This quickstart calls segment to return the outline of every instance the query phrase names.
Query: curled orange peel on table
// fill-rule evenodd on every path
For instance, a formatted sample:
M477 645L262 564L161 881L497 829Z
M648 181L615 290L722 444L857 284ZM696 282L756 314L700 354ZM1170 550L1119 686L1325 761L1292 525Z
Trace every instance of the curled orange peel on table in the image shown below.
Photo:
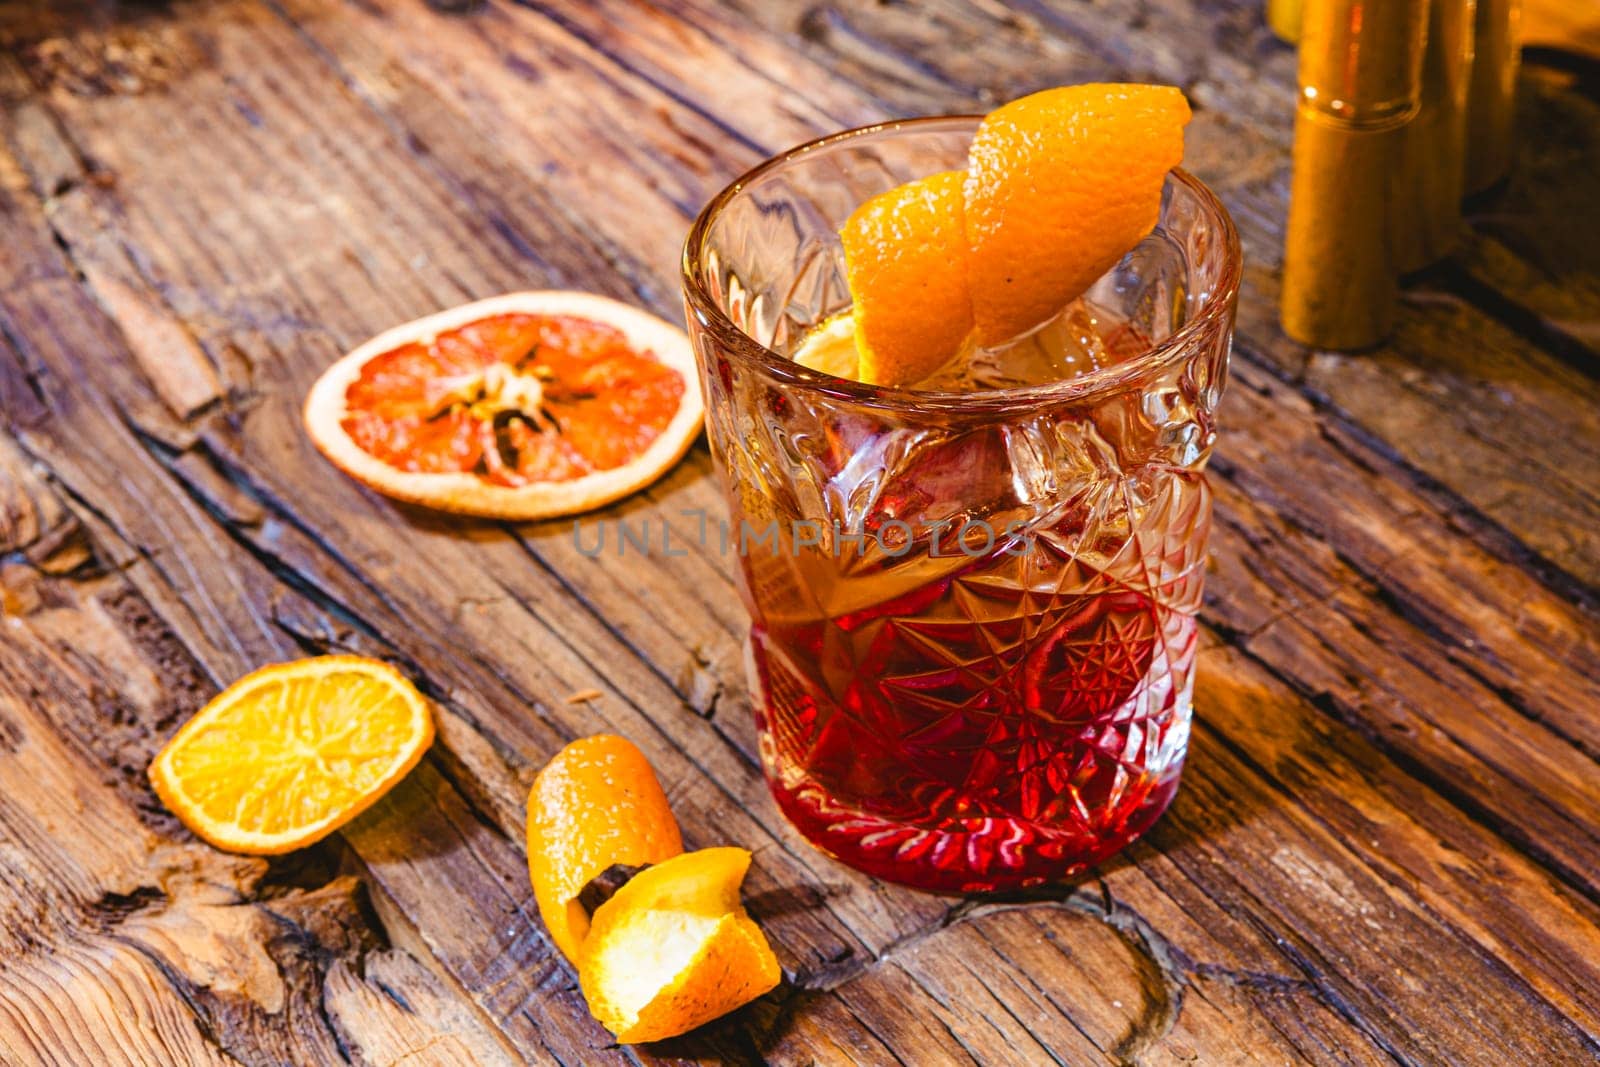
M1158 219L1165 174L1183 160L1183 131L1191 112L1181 90L1169 86L1096 83L1045 90L1003 105L984 118L970 145L966 170L946 172L909 182L866 200L840 228L855 324L856 378L869 384L907 386L927 378L975 347L996 347L1021 337L1059 313L1152 231ZM835 373L842 364L834 357L824 365L802 353L796 361Z
M596 910L579 958L580 984L594 1016L623 1043L651 1042L677 1036L721 1016L772 990L782 980L779 965L760 927L748 915L740 901L740 888L752 858L743 848L719 847L682 854L638 873Z
M535 779L528 801L527 850L532 884L540 913L558 949L573 963L591 922L578 897L588 883L615 865L638 867L658 863L682 853L681 833L648 759L630 741L614 735L602 734L575 740L557 753Z
M752 858L745 849L724 846L683 854L679 829L653 771L643 754L626 739L607 734L577 740L562 749L538 775L529 797L528 856L536 903L556 945L578 969L581 987L596 1018L622 1042L648 1042L676 1036L731 1011L776 987L782 976L766 937L740 904L740 887ZM589 915L584 889L614 867L641 868Z

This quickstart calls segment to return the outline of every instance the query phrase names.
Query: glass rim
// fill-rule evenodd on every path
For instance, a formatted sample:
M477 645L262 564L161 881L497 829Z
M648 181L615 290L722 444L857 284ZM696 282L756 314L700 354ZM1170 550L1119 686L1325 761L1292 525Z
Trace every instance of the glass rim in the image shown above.
M947 115L888 121L844 130L797 145L750 168L713 197L700 212L688 232L682 255L681 282L690 311L721 347L765 368L777 380L870 407L898 411L935 409L947 414L1006 411L1036 407L1049 402L1077 401L1111 394L1179 361L1201 336L1229 314L1241 283L1242 263L1239 235L1227 210L1210 188L1183 168L1173 168L1168 177L1195 194L1203 211L1221 225L1225 260L1218 282L1207 294L1200 309L1166 340L1127 360L1067 379L1007 388L964 391L922 390L868 384L807 368L754 339L734 324L712 295L702 264L710 229L723 210L753 182L767 174L846 141L884 133L976 127L983 115Z

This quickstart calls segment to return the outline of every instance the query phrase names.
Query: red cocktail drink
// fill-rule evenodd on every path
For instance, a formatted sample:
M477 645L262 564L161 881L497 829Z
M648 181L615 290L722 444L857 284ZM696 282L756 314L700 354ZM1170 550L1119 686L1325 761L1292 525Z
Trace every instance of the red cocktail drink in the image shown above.
M818 847L877 876L932 889L966 891L1021 887L1069 877L1126 846L1162 813L1176 788L1188 737L1199 606L1211 505L1202 471L1214 439L1213 413L1223 385L1238 275L1238 244L1225 213L1205 188L1180 171L1168 177L1158 228L1056 321L1029 338L966 361L958 374L916 391L868 386L794 363L828 343L829 318L849 306L835 232L856 203L903 180L957 165L976 120L938 118L844 134L765 164L713 202L692 232L685 261L690 319L708 402L708 432L728 496L744 596L752 618L749 665L763 760L775 796L788 818Z

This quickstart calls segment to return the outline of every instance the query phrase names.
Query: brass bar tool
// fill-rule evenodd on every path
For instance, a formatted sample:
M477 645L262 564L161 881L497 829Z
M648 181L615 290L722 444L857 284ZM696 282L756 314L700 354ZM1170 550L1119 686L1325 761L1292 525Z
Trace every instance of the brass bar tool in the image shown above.
M1405 128L1419 110L1422 61L1428 10L1428 0L1305 0L1300 48L1298 101L1295 120L1293 166L1280 307L1283 329L1301 344L1336 349L1359 349L1381 342L1392 329L1399 269L1394 237L1398 208L1397 180L1403 160Z
M1475 0L1430 0L1419 112L1405 129L1400 176L1400 201L1396 234L1398 268L1403 275L1441 260L1454 249L1461 235L1461 201L1465 192L1468 93L1473 66Z
M1298 42L1301 32L1303 0L1267 0L1266 9L1266 22L1277 37L1287 43L1293 44Z
M1470 194L1485 190L1503 178L1510 169L1513 155L1516 86L1520 64L1520 0L1478 0L1475 18L1475 44L1468 103L1465 191Z

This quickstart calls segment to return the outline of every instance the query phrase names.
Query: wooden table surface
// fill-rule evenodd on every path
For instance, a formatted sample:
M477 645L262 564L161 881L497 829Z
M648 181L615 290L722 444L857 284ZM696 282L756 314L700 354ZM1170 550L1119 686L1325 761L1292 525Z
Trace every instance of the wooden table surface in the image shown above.
M1294 57L1262 28L1258 4L1215 0L898 3L491 0L430 7L421 0L179 0L0 3L0 826L0 1062L69 1064L653 1062L1574 1064L1600 1062L1600 178L1600 69L1547 48L1528 54L1517 170L1504 191L1473 206L1462 254L1411 288L1393 343L1362 357L1305 351L1275 326ZM519 287L592 288L678 317L676 258L690 216L755 160L816 134L889 116L977 110L1047 84L1110 77L1180 83L1196 104L1187 164L1220 192L1243 231L1249 263L1214 481L1218 509L1191 757L1178 801L1147 839L1083 883L1021 900L944 899L875 883L813 852L781 819L761 783L738 650L746 622L722 556L583 557L568 522L515 526L458 520L392 504L333 472L301 433L298 403L322 367L378 329L441 307ZM594 1022L532 908L522 845L525 792L537 767L567 739L604 729L627 735L654 761L693 846L737 842L756 853L747 894L786 971L781 989L721 1023L660 1047L618 1048ZM322 846L267 863L203 846L160 807L143 774L158 745L218 688L256 665L331 649L393 660L438 704L439 740L422 765L379 806ZM659 486L605 513L680 523L685 509L721 510L703 443Z

